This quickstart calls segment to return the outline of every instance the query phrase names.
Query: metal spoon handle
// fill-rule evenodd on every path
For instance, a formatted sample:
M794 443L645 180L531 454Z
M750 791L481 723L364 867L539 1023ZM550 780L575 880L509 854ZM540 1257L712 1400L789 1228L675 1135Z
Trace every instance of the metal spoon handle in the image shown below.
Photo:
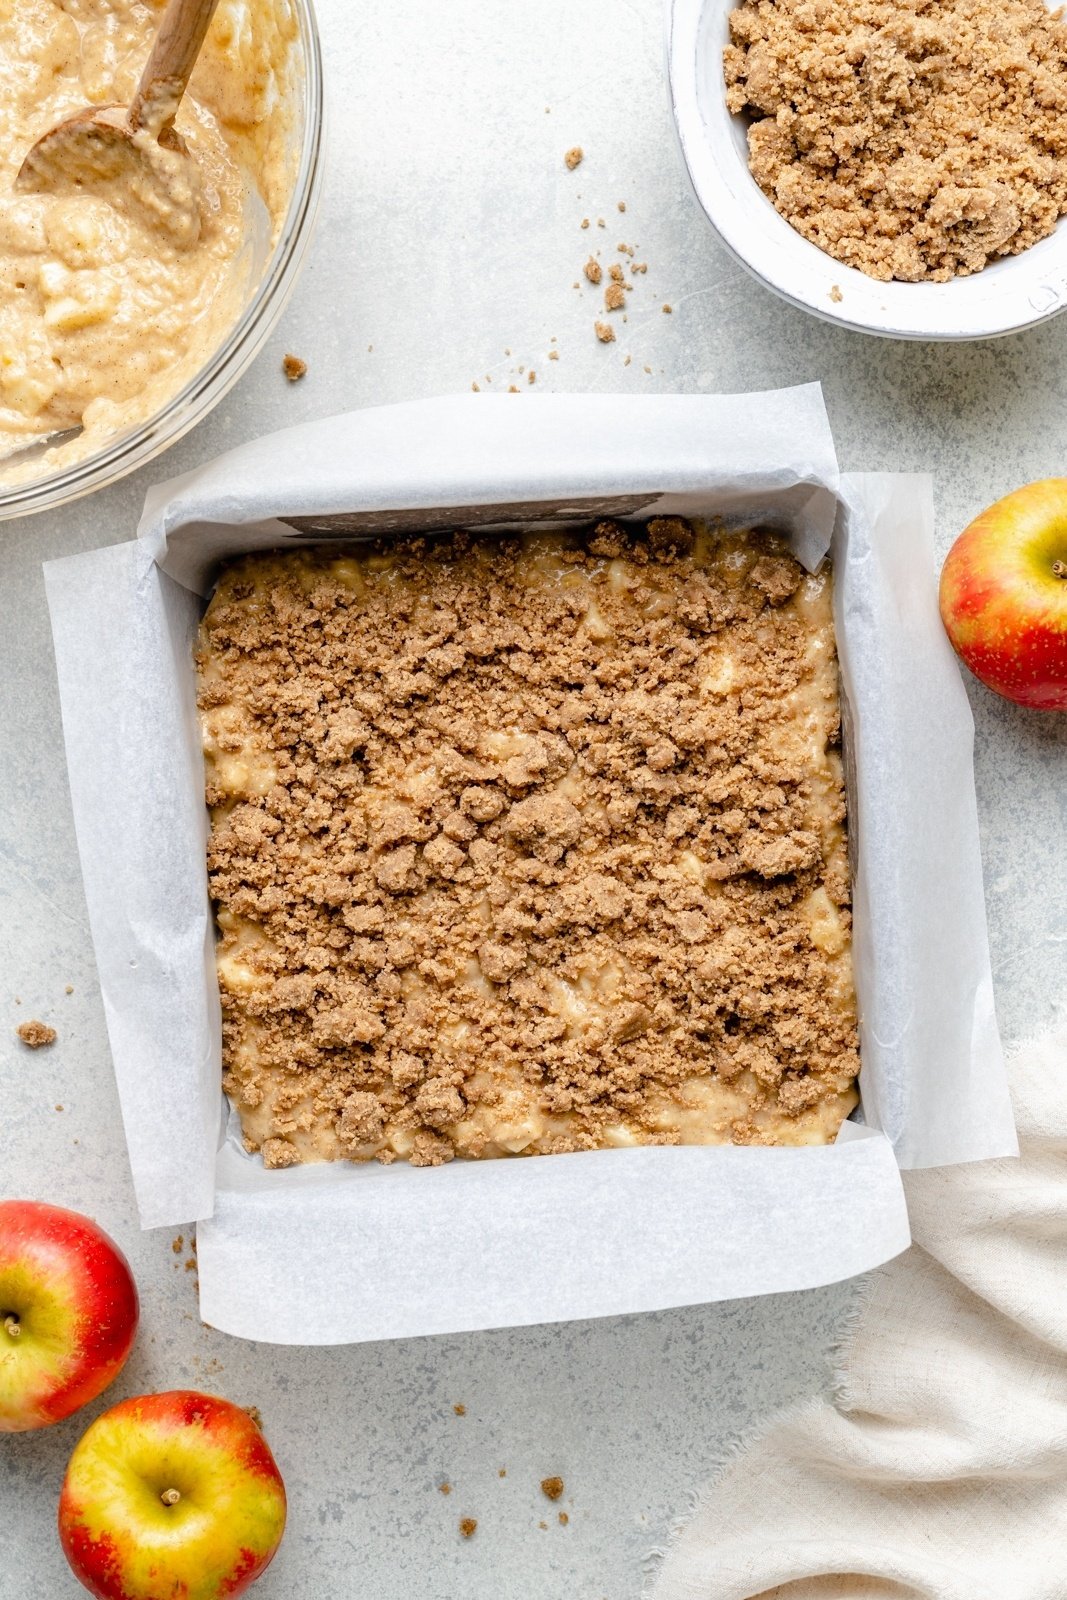
M169 0L129 112L129 126L135 130L143 128L156 135L171 127L219 0Z

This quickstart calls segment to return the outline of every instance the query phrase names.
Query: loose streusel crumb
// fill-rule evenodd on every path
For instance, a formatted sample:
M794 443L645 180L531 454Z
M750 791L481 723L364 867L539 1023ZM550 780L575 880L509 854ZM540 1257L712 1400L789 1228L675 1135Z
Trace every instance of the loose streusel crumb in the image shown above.
M308 368L306 362L295 355L287 354L283 360L283 371L286 378L291 384L299 381L306 375Z
M57 1037L56 1030L48 1025L35 1019L20 1024L16 1030L19 1039L30 1048L35 1049L52 1045Z
M601 265L591 256L585 264L583 270L586 279L592 284L597 285L602 281L603 274Z
M540 1487L545 1496L552 1501L556 1501L561 1498L565 1487L563 1479L558 1476L550 1476L542 1480Z
M601 320L594 322L594 329L597 339L603 343L615 342L615 332L611 325Z
M208 864L219 929L225 1087L239 1108L247 1144L271 1168L317 1159L441 1161L660 1143L812 1144L830 1141L855 1101L856 1035L849 952L849 896L829 575L807 576L774 535L712 532L668 516L630 530L605 522L585 534L496 541L463 534L363 551L320 550L247 557L225 568L204 620L199 655L212 834Z
M620 283L612 282L605 289L605 309L610 312L621 309L626 303L624 287Z
M558 1513L558 1520L561 1526L567 1526L569 1523L569 1517L568 1512L562 1511Z
M454 1415L461 1417L466 1416L466 1407L463 1403L458 1403L453 1406Z
M795 229L833 257L881 280L942 281L979 271L994 258L1018 253L1050 234L1067 205L1067 26L1039 0L795 0L747 0L731 14L725 69L728 109L753 117L748 133L750 167L755 180Z
M829 293L829 297L833 303L841 303L843 299L843 295L839 286L835 284L831 286Z
M468 1517L460 1519L459 1526L459 1530L462 1536L466 1539L471 1538L477 1530L478 1524L476 1519Z
M565 163L569 170L575 170L580 164L584 157L584 152L581 146L574 146L566 152L564 157Z

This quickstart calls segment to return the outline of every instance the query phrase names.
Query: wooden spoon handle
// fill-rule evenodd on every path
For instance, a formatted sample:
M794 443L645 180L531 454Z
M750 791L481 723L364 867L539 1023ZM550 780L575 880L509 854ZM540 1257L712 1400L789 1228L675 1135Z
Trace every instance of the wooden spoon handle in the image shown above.
M157 134L171 127L219 0L169 0L130 109L129 124L135 130L142 128Z

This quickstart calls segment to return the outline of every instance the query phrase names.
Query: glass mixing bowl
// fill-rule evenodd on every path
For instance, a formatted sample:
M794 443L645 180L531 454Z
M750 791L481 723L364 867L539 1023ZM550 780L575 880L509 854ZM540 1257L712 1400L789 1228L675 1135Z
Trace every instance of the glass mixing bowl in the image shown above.
M293 0L298 22L297 73L301 99L294 108L294 183L289 205L273 248L266 244L264 223L253 218L249 243L255 265L250 273L251 291L240 317L196 376L151 417L118 435L90 456L49 473L42 453L42 476L5 487L0 483L0 520L52 509L120 479L162 452L206 417L245 372L277 324L298 277L311 236L321 188L323 137L323 72L321 46L311 0Z

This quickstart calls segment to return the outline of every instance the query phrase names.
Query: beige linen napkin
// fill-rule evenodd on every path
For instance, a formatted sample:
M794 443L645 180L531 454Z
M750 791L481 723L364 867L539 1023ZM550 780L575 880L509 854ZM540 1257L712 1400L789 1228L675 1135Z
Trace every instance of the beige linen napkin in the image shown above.
M914 1239L912 1249L867 1279L856 1322L844 1343L835 1401L810 1401L781 1415L729 1463L666 1555L653 1588L654 1600L983 1600L1067 1600L1067 1027L1016 1051L1009 1064L1022 1158L908 1174L905 1178Z

